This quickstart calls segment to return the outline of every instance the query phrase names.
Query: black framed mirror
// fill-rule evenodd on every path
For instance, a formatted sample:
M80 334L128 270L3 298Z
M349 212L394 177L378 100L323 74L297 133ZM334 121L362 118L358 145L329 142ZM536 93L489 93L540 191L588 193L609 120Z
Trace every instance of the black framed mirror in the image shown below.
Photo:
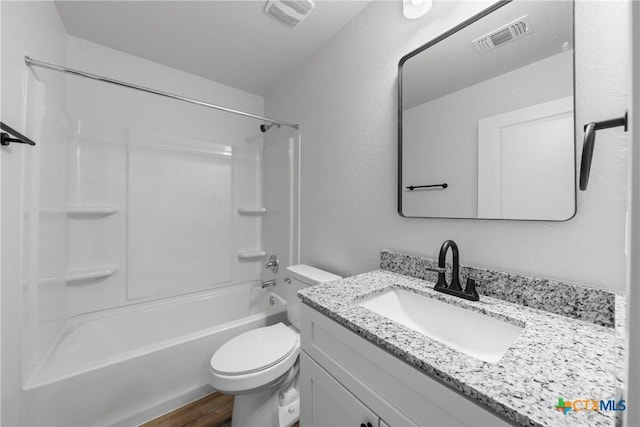
M407 217L564 221L574 217L576 210L576 161L574 99L574 11L573 0L532 1L501 1L403 57L399 64L399 126L398 213Z

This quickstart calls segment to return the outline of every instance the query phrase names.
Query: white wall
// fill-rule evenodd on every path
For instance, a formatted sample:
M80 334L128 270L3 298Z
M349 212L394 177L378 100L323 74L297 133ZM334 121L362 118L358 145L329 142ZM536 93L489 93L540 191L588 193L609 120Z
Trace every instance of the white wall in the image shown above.
M2 317L0 314L0 374L2 371ZM2 399L2 389L3 385L0 376L0 424L2 421L2 403L4 402ZM1 55L2 49L0 46L0 87L1 89L2 75L2 62ZM0 227L0 259L4 259L2 257L2 227ZM0 5L0 34L2 27L2 8ZM2 264L0 261L0 279L2 279ZM0 308L2 308L2 293L0 290ZM2 187L0 184L0 202L2 199ZM0 160L0 176L2 176L2 163ZM2 224L2 213L0 208L0 224ZM0 114L2 111L2 103L0 98ZM2 280L0 280L0 286L1 288Z
M444 239L453 239L459 244L462 263L620 290L624 289L625 256L624 252L628 149L628 135L617 129L599 132L589 191L578 194L577 217L564 223L422 219L403 219L396 212L397 158L397 63L403 55L486 7L490 3L470 2L435 2L429 15L415 22L403 19L400 5L394 2L373 2L307 63L285 78L266 96L266 114L300 123L302 136L301 181L301 260L346 276L378 267L379 251L383 248L435 257ZM582 123L621 116L628 105L627 3L623 2L576 2L576 89L577 141L581 147ZM265 145L283 143L282 135L275 132L266 138ZM283 163L273 161L266 168L281 168Z
M559 98L573 95L573 51L568 51L538 61L403 111L403 188L409 185L446 182L450 186L444 191L404 191L403 196L403 213L408 216L424 216L456 218L474 218L478 216L478 124L481 119Z
M181 145L181 140L192 140L232 146L232 245L224 249L230 254L230 280L226 284L260 280L264 261L238 261L235 251L260 249L262 245L261 218L237 215L237 207L262 205L261 172L263 136L259 129L260 122L235 115L99 82L69 76L67 80L67 106L73 123L79 123L79 138L70 152L71 158L77 158L70 191L71 198L79 203L115 205L121 209L116 215L98 220L70 222L70 270L80 270L102 265L117 265L121 269L108 279L71 286L69 297L70 315L79 314L197 290L186 276L172 285L166 282L163 290L154 290L154 283L133 283L129 264L133 249L127 239L127 221L132 222L129 200L132 180L138 171L128 168L134 158L126 143L134 135L146 135L147 143L153 144L153 134L159 135L165 145ZM68 37L68 66L112 78L256 114L263 114L264 98L74 37ZM94 129L103 129L103 136L93 132L97 137L83 138L86 123ZM166 171L175 174L175 180L185 179L178 171ZM180 184L191 190L197 186L186 183ZM190 223L184 223L182 229L186 233ZM194 211L192 220L197 222L198 212ZM181 224L175 224L174 233L181 228Z
M626 315L625 319L627 336L625 359L626 374L623 378L627 378L625 399L629 402L638 402L640 398L640 345L640 290L640 126L640 2L634 1L629 4L632 24L629 33L632 41L629 51L632 57L632 79L631 88L632 104L629 116L629 125L632 136L632 173L630 173L630 227L628 248ZM636 405L630 405L624 415L624 424L629 426L640 425L640 407Z
M28 311L23 302L23 295L36 299L43 296L28 283L23 294L23 282L28 278L23 275L23 262L26 272L29 266L22 252L25 248L23 239L24 199L28 183L23 180L25 176L32 178L29 172L35 158L55 153L59 139L40 134L27 136L42 137L35 148L16 144L1 149L2 239L2 273L0 291L2 295L2 395L2 425L16 425L20 398L20 381L23 365L22 334L29 332L29 319L38 319L45 315L56 318L66 311L66 304L60 304L59 296L64 297L64 289L57 288L55 296L50 293L46 296L52 299L48 314L37 310ZM27 95L41 82L46 89L46 96L52 109L64 104L65 92L65 79L60 75L37 71L29 71L24 65L24 56L28 55L49 62L63 63L65 58L66 33L52 2L21 2L1 1L0 5L1 13L1 38L2 42L1 63L2 69L0 114L2 121L20 131L35 132L42 129L35 126L25 114L28 107L34 107L26 104ZM64 229L53 225L47 229L53 233ZM58 192L49 202L56 201L65 190L63 185L62 193ZM50 129L63 132L62 126L54 124ZM59 184L64 174L52 183ZM49 117L44 110L42 118ZM52 266L61 261L57 258ZM33 248L37 254L39 249Z

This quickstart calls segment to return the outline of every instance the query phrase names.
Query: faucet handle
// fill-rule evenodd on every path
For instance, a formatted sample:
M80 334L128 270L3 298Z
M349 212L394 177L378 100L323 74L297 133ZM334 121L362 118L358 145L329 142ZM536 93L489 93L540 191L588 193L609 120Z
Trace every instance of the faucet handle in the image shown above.
M442 267L436 267L432 268L426 267L425 269L429 271L435 272L438 273L444 273L446 272L446 268Z
M484 281L485 280L472 276L468 276L466 286L464 290L464 293L470 297L469 299L475 301L479 301L479 294L477 293L476 286L476 280L480 281Z
M268 261L265 265L265 269L269 269L272 273L276 274L278 273L279 265L279 261L276 255L271 255L268 260Z

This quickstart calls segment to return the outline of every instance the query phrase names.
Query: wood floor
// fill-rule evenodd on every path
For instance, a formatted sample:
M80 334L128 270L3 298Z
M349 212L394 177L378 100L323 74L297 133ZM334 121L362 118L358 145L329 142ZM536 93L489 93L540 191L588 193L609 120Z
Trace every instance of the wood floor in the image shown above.
M141 427L230 427L233 408L233 396L215 392L198 400L177 409L148 422L143 424ZM292 427L299 427L298 422Z
M221 427L230 427L233 407L233 396L216 392L159 417L144 424L140 427Z

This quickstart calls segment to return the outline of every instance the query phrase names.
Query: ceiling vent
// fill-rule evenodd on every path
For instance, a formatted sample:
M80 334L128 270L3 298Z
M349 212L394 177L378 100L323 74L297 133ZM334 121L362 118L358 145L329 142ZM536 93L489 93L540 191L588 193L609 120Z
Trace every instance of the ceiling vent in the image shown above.
M269 15L290 26L297 27L309 14L315 6L314 2L311 0L269 0L265 8L265 12Z
M472 42L478 53L482 54L490 51L513 40L520 38L533 32L527 15L526 15L518 19L476 39Z

